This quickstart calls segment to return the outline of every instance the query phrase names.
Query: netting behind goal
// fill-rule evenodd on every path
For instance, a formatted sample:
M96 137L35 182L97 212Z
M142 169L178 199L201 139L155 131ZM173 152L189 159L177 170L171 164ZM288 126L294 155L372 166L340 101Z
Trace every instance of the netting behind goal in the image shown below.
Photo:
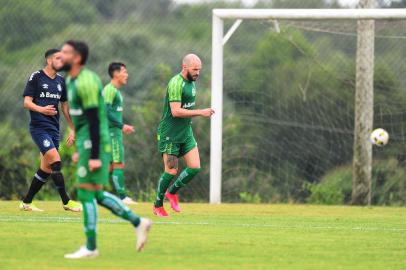
M343 202L349 201L348 195L351 190L351 170L354 122L355 66L357 39L357 21L252 21L246 20L239 28L224 47L224 102L222 201L272 202L309 201L315 200L311 193L319 182L331 182L330 189L334 191L336 184L345 186ZM392 164L395 175L405 162L406 100L405 60L406 54L406 20L376 21L375 54L374 127L384 127L390 134L390 144L384 148L374 148L375 168ZM398 181L389 177L379 178L379 171L373 169L374 189L378 191L380 185L389 192L393 181ZM377 196L373 197L373 202L377 202Z

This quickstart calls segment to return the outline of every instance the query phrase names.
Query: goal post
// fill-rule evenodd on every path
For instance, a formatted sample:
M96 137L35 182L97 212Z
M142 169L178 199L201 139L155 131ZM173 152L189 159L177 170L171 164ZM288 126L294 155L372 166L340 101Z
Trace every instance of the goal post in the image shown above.
M243 20L279 20L356 20L383 20L406 19L406 9L214 9L212 13L212 58L211 105L215 112L211 119L210 140L210 203L215 204L221 203L222 171L222 143L223 121L223 50L224 46L228 40L237 29ZM237 21L224 36L224 19L232 19Z

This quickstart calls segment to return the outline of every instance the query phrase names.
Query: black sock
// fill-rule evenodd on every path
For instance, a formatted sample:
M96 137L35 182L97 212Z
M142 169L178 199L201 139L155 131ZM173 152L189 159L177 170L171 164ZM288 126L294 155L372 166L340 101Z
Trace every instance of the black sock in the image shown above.
M60 161L56 161L58 162L55 162L50 165L52 170L51 177L53 180L55 184L55 186L59 193L62 201L64 205L67 204L70 199L66 192L64 178L62 172L61 174L61 169L62 165Z
M36 193L40 190L44 183L46 183L46 179L48 178L50 174L45 172L40 169L38 169L38 170L34 176L27 194L26 195L23 200L24 203L32 203L32 201Z

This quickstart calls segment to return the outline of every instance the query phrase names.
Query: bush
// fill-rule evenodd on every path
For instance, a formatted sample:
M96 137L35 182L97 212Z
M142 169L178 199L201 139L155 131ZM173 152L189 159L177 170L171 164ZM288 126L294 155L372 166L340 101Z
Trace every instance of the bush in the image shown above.
M351 167L350 166L346 167L341 167L333 170L327 173L323 178L320 183L308 183L305 187L309 190L310 194L308 198L307 197L307 202L315 204L326 204L335 205L339 204L348 203L351 197L352 181L352 174Z
M240 194L239 192L240 199L242 203L248 203L257 204L261 203L261 198L259 194L255 194L253 195L246 192L241 192Z
M384 160L378 160L374 161L372 171L372 204L377 205L406 205L406 170L402 164L395 158L389 158ZM319 204L348 204L351 202L352 182L352 167L350 165L338 168L331 171L326 174L319 183L311 184L306 184L306 188L310 194L306 201L310 203Z

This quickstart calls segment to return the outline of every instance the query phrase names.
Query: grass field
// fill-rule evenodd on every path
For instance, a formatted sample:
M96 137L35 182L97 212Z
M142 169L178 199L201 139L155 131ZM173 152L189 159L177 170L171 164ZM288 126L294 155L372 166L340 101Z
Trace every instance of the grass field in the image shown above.
M183 204L183 214L174 214L169 218L162 220L151 216L151 204L141 204L132 208L141 215L152 217L155 223L150 234L150 240L143 253L136 253L134 248L135 238L132 227L104 210L99 211L98 243L101 256L96 259L76 261L69 261L63 258L64 253L74 251L84 242L81 215L63 211L59 202L37 202L38 206L47 211L42 213L20 212L16 201L2 201L0 205L0 269L178 269L362 269L406 269L406 208L372 208L328 206L292 205L251 205L231 204L217 205L195 204Z

